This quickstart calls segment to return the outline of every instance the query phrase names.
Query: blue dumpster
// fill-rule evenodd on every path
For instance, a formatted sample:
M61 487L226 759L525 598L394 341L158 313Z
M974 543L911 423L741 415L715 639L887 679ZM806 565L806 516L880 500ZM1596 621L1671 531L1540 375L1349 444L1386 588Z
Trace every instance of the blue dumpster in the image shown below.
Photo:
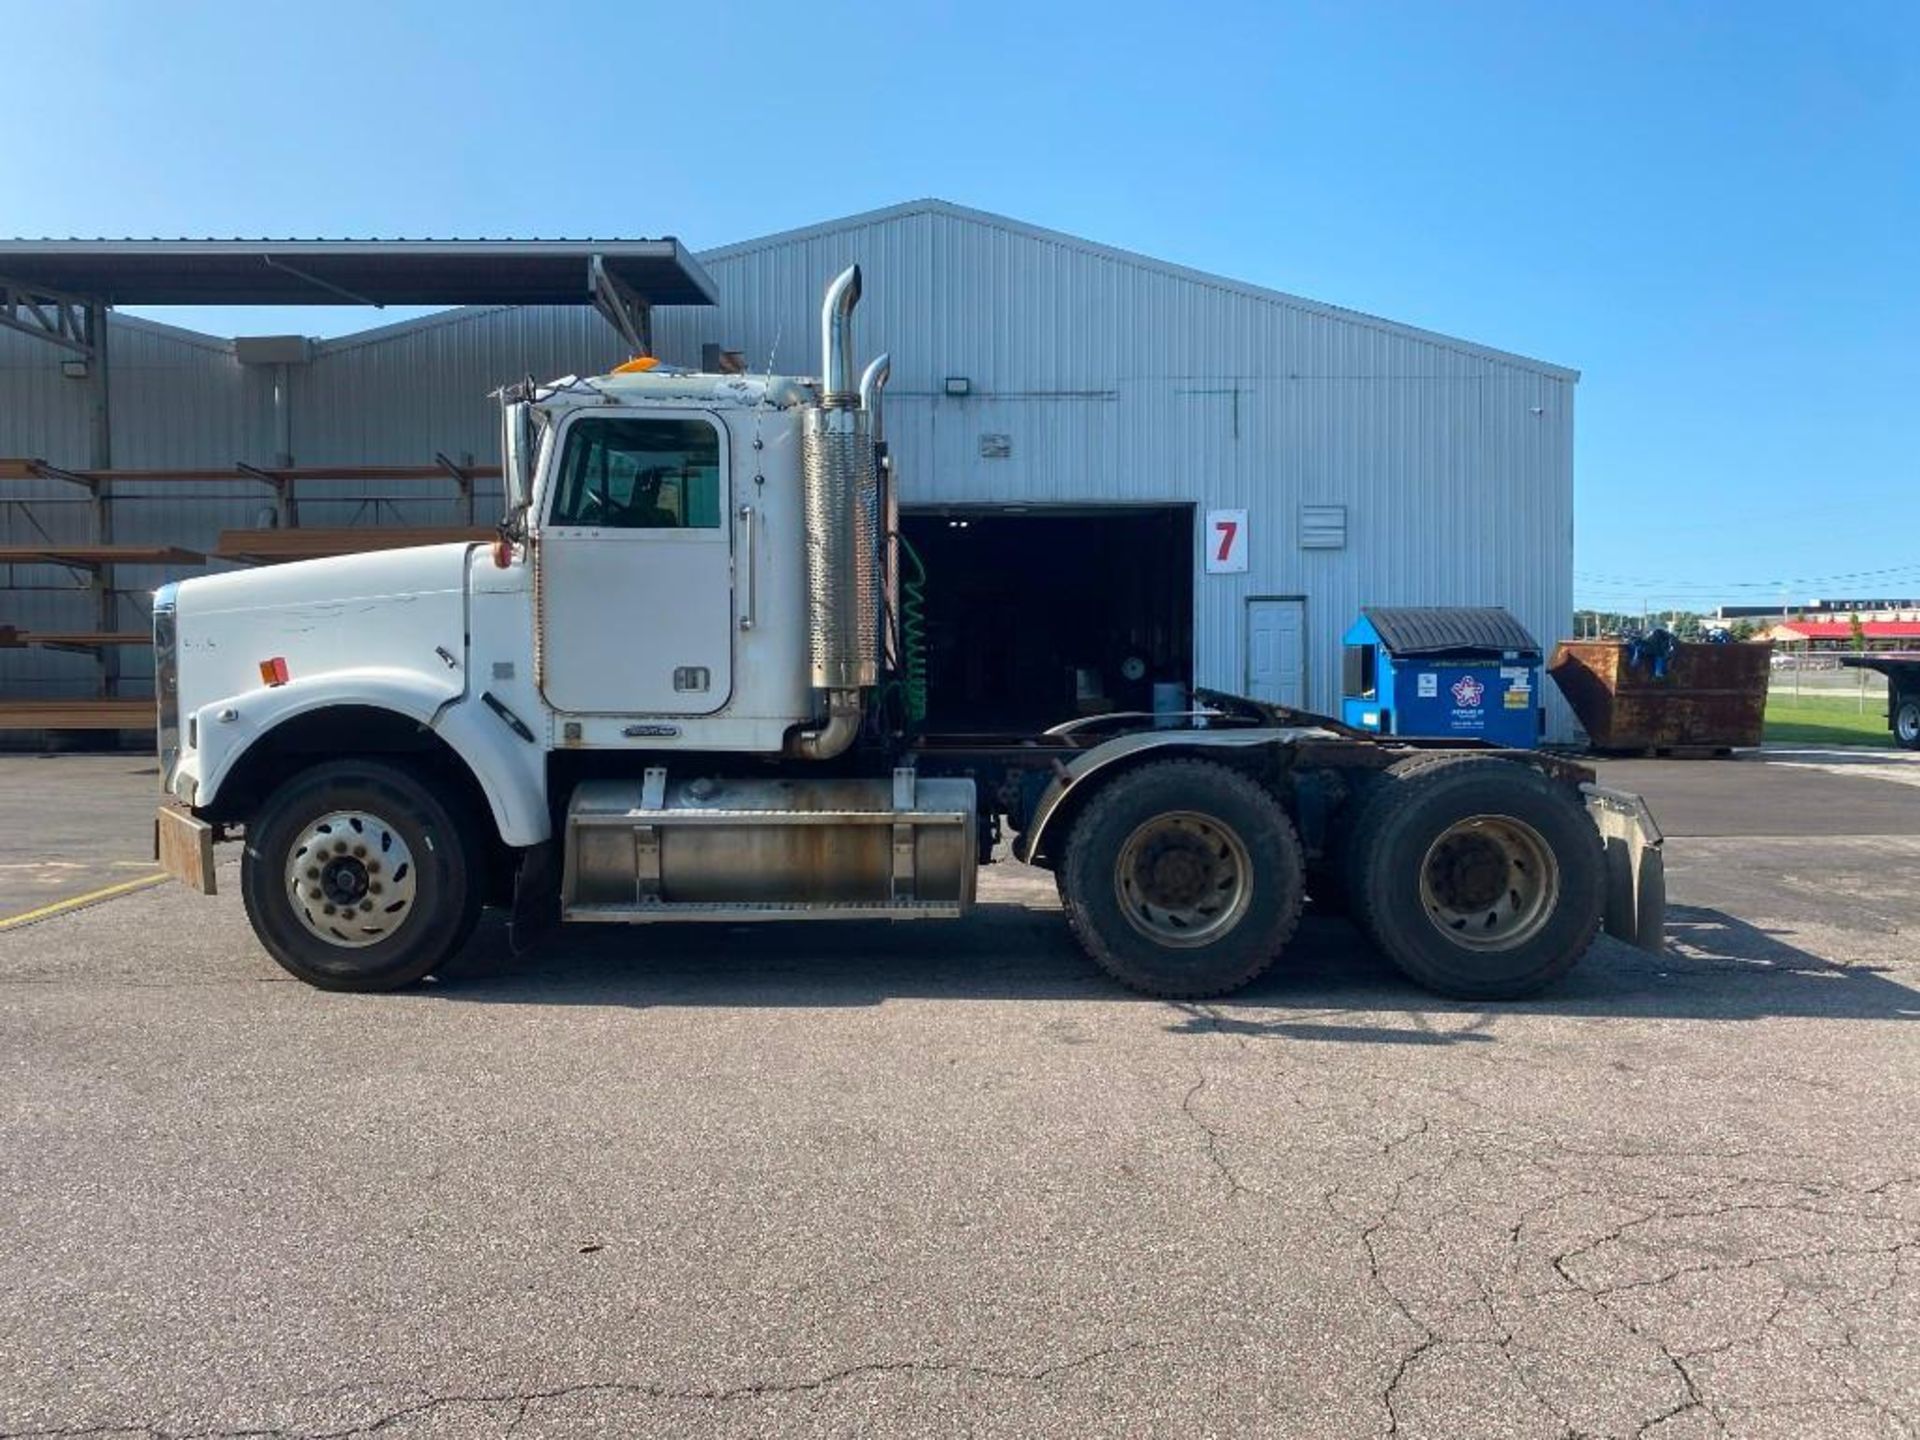
M1409 736L1473 739L1504 747L1530 748L1538 744L1545 720L1540 701L1541 650L1534 638L1502 607L1368 607L1344 635L1342 718L1349 724L1382 733Z

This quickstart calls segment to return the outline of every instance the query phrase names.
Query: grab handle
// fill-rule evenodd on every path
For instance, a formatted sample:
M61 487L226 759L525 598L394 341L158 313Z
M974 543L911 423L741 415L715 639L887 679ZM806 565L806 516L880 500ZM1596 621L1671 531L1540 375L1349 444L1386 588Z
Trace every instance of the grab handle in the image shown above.
M754 630L756 622L756 606L754 560L755 524L755 508L751 505L742 504L737 512L742 526L741 546L743 557L741 580L742 600L739 628L742 632Z

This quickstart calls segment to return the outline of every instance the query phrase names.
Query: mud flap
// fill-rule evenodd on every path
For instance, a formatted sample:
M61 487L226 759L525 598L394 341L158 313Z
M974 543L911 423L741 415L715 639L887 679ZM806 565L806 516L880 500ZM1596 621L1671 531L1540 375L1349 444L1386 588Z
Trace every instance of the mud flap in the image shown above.
M519 955L535 945L560 923L559 890L560 871L555 861L556 846L550 840L528 847L522 851L515 875L513 901L509 923L509 940L512 953Z
M1663 848L1664 838L1640 795L1585 783L1581 787L1589 815L1604 841L1606 870L1605 933L1654 954L1663 952L1666 903Z

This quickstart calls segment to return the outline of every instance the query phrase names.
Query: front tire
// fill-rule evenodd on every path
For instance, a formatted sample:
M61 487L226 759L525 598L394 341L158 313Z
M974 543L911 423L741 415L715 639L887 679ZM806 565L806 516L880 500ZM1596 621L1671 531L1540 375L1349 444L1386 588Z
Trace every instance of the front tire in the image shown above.
M1458 756L1396 765L1360 815L1352 841L1356 921L1388 959L1417 983L1444 996L1477 1000L1515 999L1534 993L1564 975L1591 948L1604 914L1605 860L1601 838L1581 805L1566 789L1529 767L1497 758Z
M342 760L322 764L294 776L273 792L248 825L242 864L242 897L256 935L275 961L298 978L323 990L387 992L415 982L430 973L463 944L477 921L483 897L471 839L462 834L462 809L408 772L376 760Z
M1161 998L1190 999L1216 996L1241 988L1269 968L1294 932L1304 896L1304 862L1295 828L1275 797L1246 775L1211 762L1183 759L1152 763L1110 780L1072 824L1058 878L1073 935L1095 962L1127 987Z

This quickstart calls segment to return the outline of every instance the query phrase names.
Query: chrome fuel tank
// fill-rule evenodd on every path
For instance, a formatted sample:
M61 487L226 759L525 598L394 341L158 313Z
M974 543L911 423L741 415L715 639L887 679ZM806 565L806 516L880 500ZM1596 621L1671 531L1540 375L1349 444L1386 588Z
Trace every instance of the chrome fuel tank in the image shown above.
M581 783L569 802L562 898L564 919L625 922L791 918L957 918L973 903L976 860L974 784L966 779L918 779L910 769L882 778L771 779L700 776L669 779L664 769L652 769L640 780L598 780Z

